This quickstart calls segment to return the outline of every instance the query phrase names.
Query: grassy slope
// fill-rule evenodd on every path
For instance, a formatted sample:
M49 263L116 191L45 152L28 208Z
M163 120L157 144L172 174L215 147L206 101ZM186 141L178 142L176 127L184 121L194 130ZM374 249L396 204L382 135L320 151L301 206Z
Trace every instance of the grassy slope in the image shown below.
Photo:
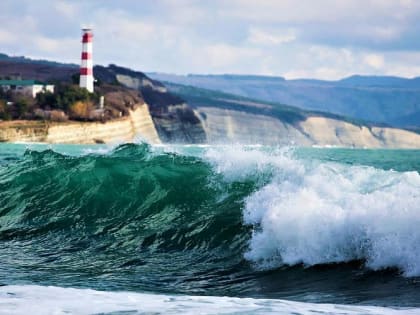
M409 79L392 77L382 77L354 76L338 81L304 80L287 80L277 77L268 77L232 75L198 75L180 76L165 74L151 74L152 77L161 80L213 90L218 90L237 95L263 100L289 104L307 110L317 110L369 121L381 122L402 127L412 127L412 121L403 118L420 110L420 78ZM420 126L420 121L415 121L416 126Z
M207 106L246 112L252 114L257 114L277 118L284 122L291 124L295 124L311 116L320 116L345 121L354 124L372 126L376 124L358 119L354 119L334 114L317 111L302 110L296 107L286 105L277 103L258 100L222 92L167 82L163 82L171 91L187 101L192 106L198 109Z

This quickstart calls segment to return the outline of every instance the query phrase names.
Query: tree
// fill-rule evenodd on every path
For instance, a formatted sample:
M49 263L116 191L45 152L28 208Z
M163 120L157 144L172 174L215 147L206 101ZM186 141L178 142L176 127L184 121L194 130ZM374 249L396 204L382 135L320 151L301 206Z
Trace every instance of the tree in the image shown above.
M57 97L55 94L48 91L43 92L37 93L36 98L36 102L39 107L43 109L52 108L58 107L57 106Z
M79 120L88 120L90 116L90 114L93 109L93 104L89 101L75 101L70 107L69 113L71 118Z
M0 99L0 119L6 120L10 120L11 118L11 116L5 100Z
M74 85L79 85L80 81L80 74L78 73L76 73L71 76L71 80Z
M38 106L44 109L49 109L53 110L55 109L64 111L69 112L70 108L74 103L79 101L84 102L94 100L97 98L94 94L88 92L87 90L76 85L60 84L56 86L56 92L54 93L46 92L42 93L38 93L36 97L36 101Z
M14 105L16 112L17 118L21 119L21 117L22 119L27 112L29 106L27 100L23 98L19 98L14 104Z

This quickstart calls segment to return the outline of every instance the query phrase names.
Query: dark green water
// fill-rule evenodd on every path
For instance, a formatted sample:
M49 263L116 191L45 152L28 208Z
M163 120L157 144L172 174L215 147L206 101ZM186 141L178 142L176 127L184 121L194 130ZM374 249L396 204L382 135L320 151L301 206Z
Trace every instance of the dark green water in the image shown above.
M142 292L291 299L300 301L369 304L391 306L420 306L420 150L289 149L258 147L173 147L153 148L143 144L127 144L101 153L105 147L59 146L51 148L0 143L0 283L4 285L23 285L30 284L99 289L108 291L123 290Z

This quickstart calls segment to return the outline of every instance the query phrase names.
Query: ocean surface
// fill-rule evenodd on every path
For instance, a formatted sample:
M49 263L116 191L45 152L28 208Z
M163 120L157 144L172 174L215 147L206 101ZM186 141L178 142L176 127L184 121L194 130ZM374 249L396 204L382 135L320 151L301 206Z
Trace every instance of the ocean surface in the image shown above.
M140 143L107 146L0 144L0 314L420 314L420 150L368 150L333 148L304 148L230 145L222 146L155 146Z

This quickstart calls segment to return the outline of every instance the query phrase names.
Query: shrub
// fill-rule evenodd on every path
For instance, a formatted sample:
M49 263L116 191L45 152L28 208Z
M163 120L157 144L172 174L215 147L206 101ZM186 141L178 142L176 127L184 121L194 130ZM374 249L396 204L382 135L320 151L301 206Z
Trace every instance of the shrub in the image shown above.
M76 101L70 106L69 113L70 118L78 120L88 120L90 115L90 113L93 109L93 104L89 101Z
M36 100L39 107L45 109L51 109L64 110L66 113L74 103L79 101L84 102L94 100L96 100L96 95L87 91L87 90L76 85L61 84L56 87L56 92L54 93L47 92L43 93L37 93Z
M68 119L68 117L63 111L59 110L52 110L50 114L50 117L51 121L61 122L69 120Z
M11 116L8 107L6 103L6 101L0 99L0 119L5 120L10 120L11 118Z
M14 105L15 107L17 118L23 118L26 113L27 113L29 105L27 100L23 98L21 98L17 100Z

